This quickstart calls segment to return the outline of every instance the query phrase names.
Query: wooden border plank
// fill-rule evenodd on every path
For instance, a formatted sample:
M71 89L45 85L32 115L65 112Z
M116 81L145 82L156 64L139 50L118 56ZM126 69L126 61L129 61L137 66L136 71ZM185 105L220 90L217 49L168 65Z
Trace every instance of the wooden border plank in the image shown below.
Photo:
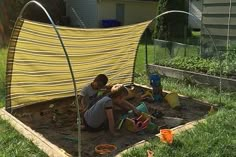
M44 137L40 134L36 132L29 127L27 126L12 115L9 113L3 108L1 109L0 110L0 117L4 120L8 121L13 128L14 128L21 134L25 137L30 140L40 149L44 152L50 157L71 157L71 155L67 153L67 152L55 145L50 142Z
M71 155L61 148L60 148L54 144L53 144L40 134L29 127L27 126L15 117L9 113L3 108L1 109L0 110L0 117L3 119L8 121L11 125L13 127L20 133L25 137L30 140L40 149L44 152L50 157L72 157L72 155ZM197 124L201 122L205 122L205 118L201 120L193 121L176 127L171 129L174 133L175 134L177 134L192 128ZM138 142L130 147L117 154L116 157L120 157L125 153L130 150L134 148L136 148L148 143L148 141L144 140ZM142 87L142 88L151 89L151 88L145 85L135 84L133 85L137 86ZM199 103L205 104L205 105L209 103L207 102L203 102L197 99L192 99L193 101L197 101ZM181 98L191 98L186 96L178 94ZM153 137L160 137L160 134L157 134ZM164 91L162 92L169 93L170 93L170 91Z
M222 88L225 89L229 90L234 91L236 90L236 80L234 79L224 77L220 78L219 76L215 76L201 73L194 72L186 70L184 70L168 67L159 65L149 64L148 66L149 70L154 72L157 71L160 75L169 77L174 78L180 79L182 80L186 78L190 79L194 82L198 84L207 85L218 87L219 87L219 83L221 79L222 84Z
M183 125L181 125L171 129L173 132L173 134L178 134L184 131L194 128L195 126L196 125L200 123L204 123L207 121L204 119L200 120L198 120L187 123ZM124 150L116 155L115 157L122 157L123 155L124 154L132 150L132 149L140 147L146 145L144 144L148 144L149 142L145 140L143 140L139 142ZM155 135L154 138L156 137L160 137L160 133L159 133Z

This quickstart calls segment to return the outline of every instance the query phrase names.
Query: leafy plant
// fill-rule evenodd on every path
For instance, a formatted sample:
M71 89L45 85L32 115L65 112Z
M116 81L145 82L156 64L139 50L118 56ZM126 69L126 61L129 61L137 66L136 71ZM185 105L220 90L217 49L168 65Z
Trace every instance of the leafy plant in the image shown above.
M199 57L183 57L178 56L171 59L165 60L161 60L156 64L164 65L162 66L167 66L179 69L192 71L205 73L213 75L218 75L219 77L220 73L220 72L222 68L222 74L226 76L230 75L235 74L236 64L236 59L235 54L230 54L227 59L222 60L222 62L220 62L220 60L216 58L206 59ZM229 61L230 59L230 63Z
M187 26L188 16L178 13L172 13L161 16L157 19L156 20L156 24L154 30L153 37L156 38L164 40L168 40L167 39L171 41L178 40L183 42L187 34L185 34L185 32L186 30L190 36L189 32L191 31L187 30ZM181 10L185 11L187 8L187 1L179 0L161 0L158 2L157 15L159 15L167 11L174 10Z

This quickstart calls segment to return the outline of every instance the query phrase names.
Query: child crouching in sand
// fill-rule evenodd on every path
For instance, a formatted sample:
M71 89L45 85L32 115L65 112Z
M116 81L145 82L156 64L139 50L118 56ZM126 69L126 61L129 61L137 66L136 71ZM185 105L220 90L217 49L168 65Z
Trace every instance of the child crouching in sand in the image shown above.
M94 104L93 106L84 113L84 122L85 126L88 131L98 131L104 129L105 126L108 121L109 130L112 135L116 135L118 134L115 130L115 124L113 110L114 105L121 104L123 103L126 96L127 96L128 92L125 86L121 84L115 84L111 89L111 93L107 96L105 96Z

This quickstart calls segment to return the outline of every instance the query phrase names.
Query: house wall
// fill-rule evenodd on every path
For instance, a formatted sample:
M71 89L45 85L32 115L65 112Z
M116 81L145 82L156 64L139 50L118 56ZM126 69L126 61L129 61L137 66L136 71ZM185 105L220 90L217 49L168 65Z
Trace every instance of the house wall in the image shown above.
M66 3L67 16L69 16L71 25L77 27L83 27L83 25L87 28L93 28L98 27L97 19L98 19L97 13L98 9L97 4L97 0L67 0ZM73 7L76 13L75 14L72 10Z
M126 0L99 0L98 3L98 19L101 27L101 20L108 19L116 19L116 4L124 4L124 21L123 25L127 25L141 22L152 19L153 18L156 16L157 6L157 2L151 1L144 1Z
M202 37L201 35L202 41L202 50L205 51L207 43L211 42L210 40L209 33L206 31L208 30L212 36L212 37L215 42L217 47L221 49L225 49L227 46L227 40L228 39L230 45L232 46L236 46L236 0L231 0L232 4L231 11L229 26L229 38L227 38L227 37L228 31L229 10L230 6L230 0L203 0L203 6L202 21L202 25L204 24L207 29L202 29Z
M196 16L197 18L198 19L193 18L195 17L189 16L188 20L189 24L190 27L194 29L199 29L201 28L201 24L202 10L202 0L189 0L189 13L190 13Z

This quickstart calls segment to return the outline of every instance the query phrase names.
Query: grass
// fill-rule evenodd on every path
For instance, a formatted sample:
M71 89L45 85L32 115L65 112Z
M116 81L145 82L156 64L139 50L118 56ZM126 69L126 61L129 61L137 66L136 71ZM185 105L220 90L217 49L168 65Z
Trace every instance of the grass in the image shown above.
M0 104L3 104L3 102L5 98L5 91L6 93L5 88L5 78L6 74L5 76L6 66L6 60L7 54L6 49L0 49Z
M0 117L0 156L3 157L46 157L47 155L40 150L30 141L25 138L21 135L4 120L3 121ZM5 96L5 80L6 62L7 50L5 49L0 49L0 108L4 106Z
M236 92L230 92L224 91L221 95L222 100L220 101L220 93L216 90L212 88L208 88L204 86L196 85L192 85L182 81L176 79L163 77L162 80L163 89L175 92L195 98L208 101L209 102L214 104L221 103L225 104L225 107L227 107L231 108L236 106L236 97ZM147 75L145 67L145 56L144 45L140 45L140 46L136 63L136 67L135 71L137 75L136 79L135 77L135 82L142 84L148 85L149 83L148 75ZM152 52L153 50L151 45L148 45L148 50L150 61L152 57L153 59L153 54ZM233 100L235 103L232 103L235 105L231 105Z
M28 140L27 140L15 130L5 121L1 119L0 120L0 151L1 157L45 157L46 155L36 147L33 143Z
M175 137L175 141L173 145L169 146L162 143L157 139L150 140L151 144L145 146L141 148L132 150L123 156L127 157L141 157L146 156L146 150L150 149L154 151L156 156L192 157L198 156L205 157L221 157L236 156L235 148L236 144L236 134L235 129L236 113L235 115L236 97L235 92L222 92L222 101L223 107L216 113L207 117L207 123L198 125L193 130L187 131ZM16 132L7 122L0 119L0 156L47 156L30 142ZM208 101L215 104L219 103L219 92L213 89L189 84L173 79L163 78L162 81L163 88L167 90L173 91L199 99ZM149 83L145 70L145 46L140 44L136 64L136 75L135 82L148 85ZM6 56L6 50L0 50L0 71L0 79L5 80L5 68L2 60L2 56ZM154 62L153 46L148 45L149 64L150 63ZM0 89L1 93L0 94L1 98L4 99L4 85L0 85ZM3 106L3 101L0 102L0 106Z
M236 155L235 149L236 147L236 142L235 138L236 134L235 130L236 128L234 124L236 119L235 110L227 110L223 109L218 112L214 115L207 118L207 124L198 124L193 130L189 130L178 135L174 137L174 143L170 146L162 143L157 139L150 140L150 144L146 145L143 147L136 149L134 149L128 153L122 157L141 157L146 156L146 150L150 150L154 151L155 156L176 157L232 157Z
M148 144L143 147L137 149L133 149L127 153L122 156L126 157L140 157L147 156L146 152L148 149L153 151L155 155L153 156L178 157L229 157L236 156L236 131L235 133L236 127L235 123L236 119L236 92L231 92L223 91L221 94L221 103L219 98L220 94L217 90L205 87L188 84L185 82L174 79L166 78L162 78L162 84L164 89L177 92L181 94L207 101L214 104L223 104L215 114L205 116L207 123L198 124L194 129L187 131L175 136L173 145L169 146L160 142L158 138L151 139ZM136 69L136 72L140 74L135 80L137 82L143 84L149 84L148 79L142 68L141 64L137 63L140 67ZM139 56L143 56L142 51L139 51Z
M136 60L135 71L137 74L140 74L144 72L145 68L145 44L140 44L139 47L137 56ZM152 45L147 45L148 61L148 63L153 63L154 61L154 55L153 51L154 49Z
M199 31L192 31L192 37L194 38L198 38L199 40L201 32Z

